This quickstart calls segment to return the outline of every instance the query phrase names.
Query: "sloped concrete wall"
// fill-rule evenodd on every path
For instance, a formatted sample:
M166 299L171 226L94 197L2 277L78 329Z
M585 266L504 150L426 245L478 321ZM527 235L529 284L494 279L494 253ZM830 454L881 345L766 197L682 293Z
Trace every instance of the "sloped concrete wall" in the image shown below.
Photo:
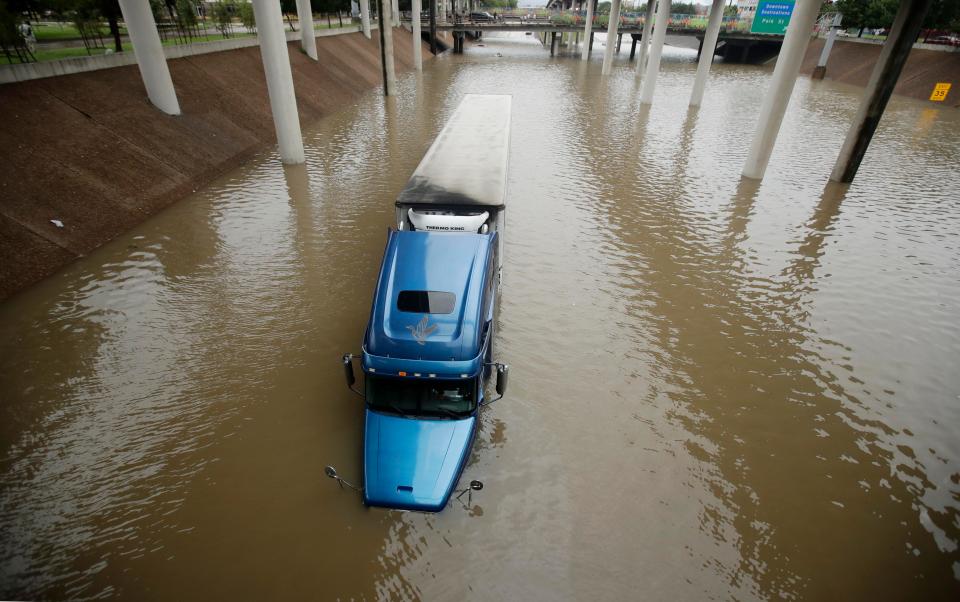
M49 275L77 257L86 254L250 157L253 153L276 141L258 46L170 60L169 65L183 114L171 118L149 104L136 65L0 85L4 122L0 132L0 300ZM315 63L299 51L298 42L288 43L301 123L308 124L348 103L364 92L382 83L378 41L356 34L317 38L319 61ZM398 72L412 69L412 41L406 32L397 28L394 39ZM66 227L58 228L49 220L60 219ZM424 44L424 58L432 57Z
M935 84L939 82L951 82L953 86L946 101L937 103L930 102L931 106L960 107L960 52L921 49L915 48L911 53L893 93L927 101ZM827 65L825 78L865 87L879 57L882 45L870 43L848 41L838 38L831 52ZM826 39L819 38L811 40L801 68L801 74L811 75L818 61Z

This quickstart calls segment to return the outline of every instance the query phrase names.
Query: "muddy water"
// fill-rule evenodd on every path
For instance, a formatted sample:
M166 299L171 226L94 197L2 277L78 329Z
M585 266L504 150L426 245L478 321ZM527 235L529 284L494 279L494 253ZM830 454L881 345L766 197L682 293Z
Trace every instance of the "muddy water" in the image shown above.
M694 70L691 51L669 51L652 110L640 106L632 66L623 61L602 81L599 62L549 57L527 37L500 39L436 61L421 78L403 76L399 96L385 103L375 92L306 130L307 166L283 168L272 150L46 281L0 306L0 597L171 599L423 598L428 599L956 599L960 591L960 189L960 113L896 97L852 187L825 185L860 90L801 78L764 182L738 178L769 69L716 65L701 111L685 109ZM359 347L393 200L463 93L512 93L514 113L504 288L498 320L498 358L512 364L511 391L484 414L479 439L463 480L481 479L486 488L435 516L370 509L322 475L328 462L353 479L361 476L362 403L342 383L338 356Z

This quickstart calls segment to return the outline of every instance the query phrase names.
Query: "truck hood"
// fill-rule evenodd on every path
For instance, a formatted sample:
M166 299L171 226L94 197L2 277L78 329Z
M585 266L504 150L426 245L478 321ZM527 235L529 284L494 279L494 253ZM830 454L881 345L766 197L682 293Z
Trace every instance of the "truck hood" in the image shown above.
M367 505L432 512L438 512L444 508L458 479L471 445L476 421L475 416L461 420L410 418L380 413L367 409L365 424L364 500Z

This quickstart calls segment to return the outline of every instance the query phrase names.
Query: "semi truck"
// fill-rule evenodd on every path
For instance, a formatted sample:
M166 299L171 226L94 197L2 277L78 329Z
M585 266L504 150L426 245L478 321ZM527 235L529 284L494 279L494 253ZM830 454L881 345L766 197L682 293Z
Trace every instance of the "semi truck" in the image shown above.
M348 386L365 398L363 500L366 505L437 513L446 506L468 460L484 407L505 395L510 367L494 360L495 316L501 280L512 97L499 95L465 95L396 200L396 226L389 231L360 355L346 354L342 359ZM362 390L357 387L353 361L359 360L363 381ZM495 376L496 397L487 394L488 382Z

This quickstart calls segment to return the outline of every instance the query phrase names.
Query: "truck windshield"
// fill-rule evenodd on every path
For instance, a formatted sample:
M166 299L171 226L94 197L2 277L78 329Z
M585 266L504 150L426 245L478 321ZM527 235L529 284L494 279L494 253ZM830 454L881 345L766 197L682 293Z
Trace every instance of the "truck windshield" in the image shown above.
M380 377L367 375L366 380L366 401L374 409L403 415L418 416L431 416L453 418L463 418L475 409L475 379L449 380Z

